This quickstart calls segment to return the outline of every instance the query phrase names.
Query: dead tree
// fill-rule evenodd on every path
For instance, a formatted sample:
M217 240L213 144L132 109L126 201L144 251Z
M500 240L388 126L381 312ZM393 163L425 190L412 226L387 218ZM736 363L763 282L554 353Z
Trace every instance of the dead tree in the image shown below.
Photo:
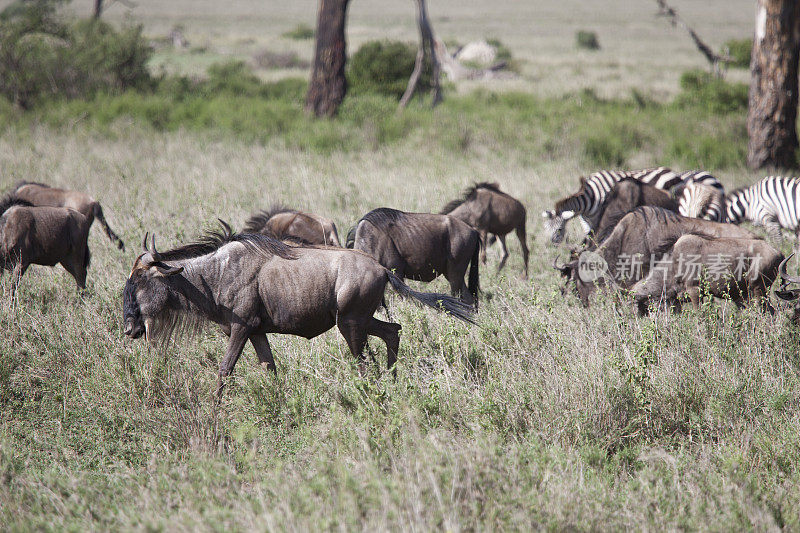
M774 167L792 168L796 166L796 151L798 147L796 124L798 101L798 62L800 50L798 39L800 32L800 3L796 0L758 0L755 35L752 53L747 127L749 138L747 163L751 168Z
M675 9L668 5L665 0L655 0L659 7L659 15L661 15L669 17L672 25L681 27L686 30L697 48L710 63L715 74L721 75L720 65L731 61L729 56L722 56L714 52L700 37L678 14Z
M432 69L432 106L437 105L442 99L440 83L441 64L438 56L433 32L428 15L425 0L415 0L417 8L417 20L420 32L420 40L414 68L411 75L405 92L400 101L399 108L404 108L412 97L415 91L427 59Z
M312 73L306 98L305 107L306 111L318 117L329 117L334 115L345 96L347 88L345 73L346 57L346 43L345 36L346 14L349 0L320 0L317 25L315 51Z

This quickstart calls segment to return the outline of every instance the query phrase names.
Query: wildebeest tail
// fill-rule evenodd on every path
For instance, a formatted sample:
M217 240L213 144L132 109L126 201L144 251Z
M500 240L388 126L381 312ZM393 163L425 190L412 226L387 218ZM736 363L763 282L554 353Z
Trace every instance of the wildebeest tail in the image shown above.
M479 286L479 255L481 248L484 245L479 235L471 260L468 281L468 288L474 299L477 308Z
M355 236L357 229L358 223L352 227L349 231L346 238L345 247L350 249L354 248Z
M102 208L99 203L96 202L94 205L93 210L94 217L99 221L108 237L112 242L116 243L119 249L123 251L125 250L125 246L123 242L111 229L108 224L104 216Z
M393 288L401 297L413 299L425 305L437 310L442 311L468 323L475 324L474 318L474 308L470 305L466 304L459 299L440 293L426 293L413 290L391 271L387 270L387 278Z

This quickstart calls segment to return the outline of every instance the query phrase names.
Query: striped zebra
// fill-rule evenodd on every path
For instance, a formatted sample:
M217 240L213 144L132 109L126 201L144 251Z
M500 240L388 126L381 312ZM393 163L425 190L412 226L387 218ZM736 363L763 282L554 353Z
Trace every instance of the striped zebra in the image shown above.
M578 216L582 226L587 234L595 229L591 218L598 213L608 194L620 181L626 178L632 178L663 190L668 190L682 183L678 174L666 167L653 168L633 171L609 171L605 170L594 173L587 177L580 177L580 188L578 192L557 202L554 209L542 212L546 229L550 234L550 241L555 244L562 242L565 232L567 222L574 217Z
M678 199L679 214L683 216L721 222L724 221L724 211L725 191L723 186L716 177L705 171L694 170L680 173L681 185L676 188Z
M750 186L732 191L726 198L726 207L727 221L736 224L746 221L765 227L770 238L778 242L782 242L781 228L794 231L796 236L800 236L800 178L769 176Z

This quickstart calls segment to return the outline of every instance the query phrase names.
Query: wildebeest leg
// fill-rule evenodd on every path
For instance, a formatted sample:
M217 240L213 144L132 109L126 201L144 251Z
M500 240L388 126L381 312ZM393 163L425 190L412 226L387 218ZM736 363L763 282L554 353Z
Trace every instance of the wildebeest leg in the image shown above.
M385 322L377 319L373 317L368 326L368 334L379 337L385 342L387 349L387 370L391 370L396 379L396 363L399 345L399 332L401 328L400 324Z
M522 251L524 264L524 272L523 279L527 279L528 273L529 251L526 242L526 233L524 223L517 227L515 231L520 243Z
M268 340L265 334L257 334L255 335L251 335L249 339L254 348L261 365L266 364L268 369L277 375L276 366Z
M691 287L687 290L687 294L695 310L699 309L700 305L700 292L698 287Z
M85 266L77 264L73 264L74 262L72 258L69 260L61 263L65 270L74 278L77 285L80 290L85 289L85 284L87 273ZM83 262L82 257L80 262Z
M337 325L339 330L347 343L352 354L358 359L359 369L359 373L363 375L365 368L366 359L362 353L366 344L368 334L362 319L344 319L340 317Z
M220 366L218 378L218 387L217 392L218 398L221 398L224 382L224 378L231 374L249 336L249 328L241 324L231 324L231 331L225 356Z
M500 263L497 270L499 272L504 267L506 262L509 255L506 244L506 235L496 235L501 245L502 251L502 255Z
M488 245L487 238L488 240L488 232L484 230L479 230L479 235L481 240L480 261L485 265L487 261L487 253L486 249Z

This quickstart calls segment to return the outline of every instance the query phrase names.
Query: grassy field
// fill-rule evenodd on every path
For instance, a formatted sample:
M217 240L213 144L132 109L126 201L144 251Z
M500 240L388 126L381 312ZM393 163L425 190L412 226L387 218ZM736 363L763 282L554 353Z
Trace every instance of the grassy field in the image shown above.
M129 246L123 254L95 227L91 233L92 266L84 295L61 268L32 267L23 279L14 306L8 276L0 280L0 519L4 529L139 530L459 530L494 529L795 530L800 528L800 335L784 308L775 317L714 302L681 315L638 319L603 297L588 311L572 296L563 297L550 261L560 252L547 245L538 215L606 157L625 166L706 164L731 188L762 177L742 168L744 111L714 114L700 107L627 102L631 86L657 101L677 95L680 72L703 65L683 36L653 15L653 7L611 3L590 13L583 3L494 3L465 2L459 14L431 5L440 35L461 40L498 35L526 64L515 86L464 87L433 112L414 104L402 118L376 118L394 113L387 101L368 97L346 103L340 120L318 123L297 116L264 136L249 137L236 121L203 129L191 121L168 123L109 114L108 121L84 102L5 125L0 136L0 191L23 178L86 190L101 201L109 222ZM379 364L361 378L342 338L334 330L312 340L272 335L278 377L261 370L249 344L218 409L211 398L225 337L215 328L160 348L122 337L121 292L145 231L156 232L160 248L187 241L221 217L239 228L252 211L279 202L331 216L343 234L366 210L385 205L412 211L437 211L472 181L495 180L527 206L532 275L523 282L518 244L510 237L511 259L500 276L494 249L480 277L484 295L476 328L390 297L393 318L402 325L398 380L383 375L384 345L370 342ZM162 35L180 21L191 41L209 40L207 49L193 54L246 57L262 48L294 47L308 55L311 44L278 37L301 22L314 23L313 2L263 4L159 3L141 0L133 14L144 21L148 35ZM352 4L350 33L354 42L384 35L413 38L411 6L362 0ZM711 18L727 2L695 3L675 3L715 45L751 32L752 5ZM595 55L574 52L574 29L597 30L603 49ZM586 87L627 101L601 101L578 90ZM445 291L443 281L414 287ZM89 2L75 2L70 8L84 12ZM108 17L123 17L118 4ZM201 68L188 61L175 69Z

